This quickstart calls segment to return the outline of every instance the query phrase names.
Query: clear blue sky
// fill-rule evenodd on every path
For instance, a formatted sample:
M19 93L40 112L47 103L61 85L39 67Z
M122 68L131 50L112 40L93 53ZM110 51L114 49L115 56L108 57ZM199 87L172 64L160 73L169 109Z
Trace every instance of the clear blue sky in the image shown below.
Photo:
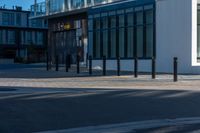
M12 8L12 6L18 5L16 6L21 6L24 8L22 9L28 10L26 9L30 9L30 4L31 6L34 2L34 0L0 0L0 6L3 6L5 3L7 9L8 8ZM39 2L46 1L44 0L36 0Z

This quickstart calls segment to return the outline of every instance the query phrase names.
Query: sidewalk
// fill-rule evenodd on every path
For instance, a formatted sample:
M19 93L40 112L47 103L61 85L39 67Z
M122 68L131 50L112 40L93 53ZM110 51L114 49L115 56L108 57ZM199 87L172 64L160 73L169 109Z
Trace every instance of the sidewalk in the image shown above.
M23 67L22 68L18 67L15 69L4 69L0 70L0 86L15 87L30 87L53 88L98 88L109 89L113 88L118 89L151 89L164 90L162 89L169 90L193 90L200 91L200 75L178 75L179 81L177 82L173 82L173 74L160 74L156 75L156 79L151 79L151 75L145 74L139 74L137 79L133 76L133 72L122 72L121 76L116 76L116 71L108 71L106 76L102 76L102 72L98 70L94 71L92 76L89 76L87 69L83 68L80 74L76 74L76 70L77 69L73 68L67 74L62 67L58 72L52 70L47 72L44 67L39 66L33 67Z

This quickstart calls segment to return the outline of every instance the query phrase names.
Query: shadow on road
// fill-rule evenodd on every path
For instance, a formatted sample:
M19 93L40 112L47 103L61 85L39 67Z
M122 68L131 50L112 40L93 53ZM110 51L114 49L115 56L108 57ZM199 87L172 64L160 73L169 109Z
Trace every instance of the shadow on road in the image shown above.
M66 88L62 89L44 88L20 88L34 90L36 91L29 93L17 93L20 89L14 93L0 93L0 132L15 132L26 133L39 131L54 130L70 128L99 125L108 124L129 122L147 120L161 119L170 118L170 119L186 117L195 117L200 116L200 92L190 91L176 91L164 90L160 91L154 90L133 90L123 89L119 90L109 89L82 89L78 88L74 89ZM46 89L45 91L41 91L40 89Z

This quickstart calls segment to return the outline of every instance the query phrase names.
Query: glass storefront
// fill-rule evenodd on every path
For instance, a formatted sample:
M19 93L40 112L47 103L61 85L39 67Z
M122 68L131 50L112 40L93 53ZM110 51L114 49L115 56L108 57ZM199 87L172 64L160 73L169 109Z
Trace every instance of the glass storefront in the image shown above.
M58 19L53 19L49 21L49 39L49 52L51 53L51 57L54 58L57 56L59 56L59 62L61 63L65 63L66 57L67 55L71 55L71 61L74 65L76 62L77 56L78 54L81 58L79 59L82 61L84 61L84 57L86 56L85 46L87 49L87 44L85 43L88 35L87 32L87 26L86 13L84 17L83 15L81 19L79 16L71 16L67 18L65 17ZM100 40L101 39L97 37L101 35L97 33L96 37L97 43L99 39ZM95 25L99 25L97 20ZM97 47L100 46L100 42L98 46L97 44ZM92 33L89 33L89 37L91 34Z
M198 5L197 19L197 58L200 59L200 5Z
M118 57L126 59L135 57L142 58L150 58L155 57L155 34L154 9L154 4L147 4L149 5L130 7L119 9L115 7L113 11L112 9L104 11L102 8L100 14L97 10L94 14L92 10L88 17L89 36L88 40L89 46L89 54L93 56L95 59L99 59L105 56L110 59Z

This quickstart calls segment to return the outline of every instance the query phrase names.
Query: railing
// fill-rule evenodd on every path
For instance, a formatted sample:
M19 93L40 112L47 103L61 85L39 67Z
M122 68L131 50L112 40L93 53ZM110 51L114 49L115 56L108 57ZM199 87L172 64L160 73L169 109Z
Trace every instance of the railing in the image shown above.
M120 1L118 0L46 0L45 2L37 3L36 5L32 5L31 8L31 17L35 17L46 16L55 14L63 12L74 11L72 10L77 10L98 5L106 4L109 3L117 1Z
M40 2L42 3L38 3L35 5L31 5L31 17L41 16L46 15L46 3L44 2Z

